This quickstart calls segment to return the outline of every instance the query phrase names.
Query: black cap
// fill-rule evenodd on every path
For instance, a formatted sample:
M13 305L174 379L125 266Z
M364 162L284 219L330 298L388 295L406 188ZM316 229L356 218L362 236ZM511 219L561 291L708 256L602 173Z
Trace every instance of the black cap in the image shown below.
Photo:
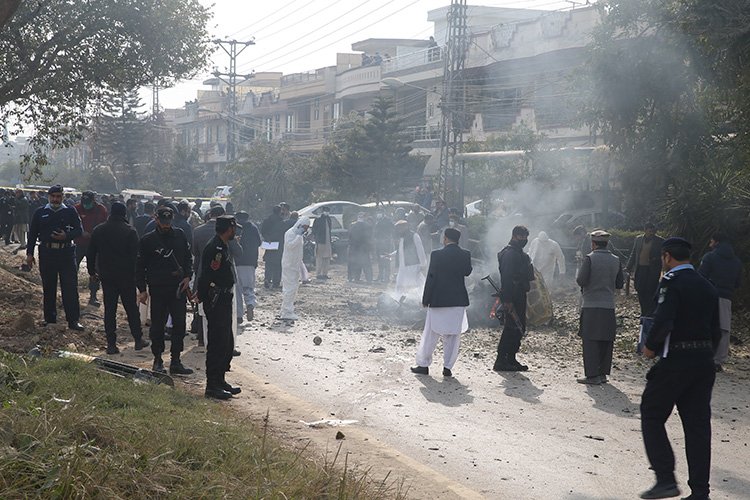
M692 249L692 244L685 239L680 237L670 237L663 242L661 246L662 249L666 249L670 248L681 247L685 248L689 250Z
M162 206L157 209L156 214L158 219L165 221L169 220L170 221L174 218L174 211L170 207Z
M225 215L225 209L220 205L216 205L212 207L211 207L209 211L209 217L212 218L217 218L221 216Z
M230 215L224 215L217 217L215 229L217 233L221 234L232 227L237 227L241 228L241 226L237 224L235 217Z
M239 211L235 213L235 218L237 222L241 224L249 220L249 214L245 211Z
M61 185L57 184L58 185L51 186L48 190L48 194L61 193L63 193L63 188Z

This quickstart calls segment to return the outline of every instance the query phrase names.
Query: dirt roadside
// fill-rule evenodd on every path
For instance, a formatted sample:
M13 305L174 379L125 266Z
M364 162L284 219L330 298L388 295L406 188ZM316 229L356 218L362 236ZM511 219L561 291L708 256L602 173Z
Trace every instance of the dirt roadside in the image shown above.
M573 381L581 372L580 343L575 335L575 293L556 296L556 325L531 331L524 341L521 357L533 367L529 373L500 375L490 371L498 330L476 329L464 335L454 380L440 377L440 353L436 354L431 377L418 377L409 373L420 332L409 324L378 314L377 297L384 287L345 283L339 276L346 270L336 265L333 281L302 286L297 298L302 319L292 326L273 321L281 294L261 290L257 321L245 325L237 343L243 354L235 360L228 379L243 386L243 394L230 404L253 421L260 421L268 412L270 430L288 442L330 459L341 442L349 464L368 471L372 480L403 481L411 498L632 498L651 483L640 436L638 406L647 364L632 355L632 337L636 327L633 298L622 298L618 311L622 322L611 385L584 388ZM719 375L714 395L714 439L713 498L750 498L745 466L750 460L750 399L747 388L750 377L750 357L746 345L732 347L733 357L724 374ZM1 287L0 308L16 311L27 310L39 320L40 290L26 280L6 280L6 270L0 277L18 288ZM199 370L177 385L197 393L203 389L204 350L188 340L185 363ZM83 322L97 331L82 339L63 338L64 330L50 341L64 348L79 341L81 348L104 347L100 321L92 310ZM120 319L121 360L149 367L151 353L134 351ZM686 468L679 419L674 415L669 428L678 460L678 472L685 492ZM37 326L27 335L8 336L13 329L4 316L0 328L0 341L17 338L44 340L44 329ZM352 419L358 422L344 427L311 428L303 423L322 419ZM742 339L747 339L741 317L737 329ZM321 346L312 344L315 335L322 337ZM345 434L343 442L335 439L337 430ZM1 253L7 267L7 254Z

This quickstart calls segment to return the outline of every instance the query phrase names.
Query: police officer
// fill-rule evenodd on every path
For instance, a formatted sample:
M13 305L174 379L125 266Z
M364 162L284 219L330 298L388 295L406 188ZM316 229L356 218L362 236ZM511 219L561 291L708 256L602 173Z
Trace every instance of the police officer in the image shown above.
M36 210L31 221L26 252L26 263L30 268L35 263L34 251L37 240L39 240L39 269L43 286L43 303L45 324L56 323L57 319L56 301L57 281L59 276L62 300L69 329L81 331L85 328L79 323L80 309L78 293L78 281L76 261L76 248L73 240L82 234L82 223L75 208L63 206L63 188L59 184L48 189L49 201L47 205Z
M534 280L534 273L530 258L523 250L528 242L529 230L523 226L515 226L512 232L512 238L509 243L498 255L498 259L501 282L500 300L502 309L505 314L504 328L498 344L496 360L493 367L493 371L526 371L529 367L517 361L516 355L520 348L521 341L526 325L526 314L527 294L530 289L530 282Z
M207 320L206 388L205 397L225 400L242 391L239 387L233 387L225 381L225 374L232 358L234 346L232 330L232 312L234 280L229 242L234 239L238 226L233 216L223 215L216 219L215 228L216 235L210 240L201 253L201 262L197 288L199 300L203 302L203 307Z
M675 458L666 433L665 424L676 405L680 415L684 433L689 476L688 483L692 491L689 500L708 500L711 446L711 396L715 378L713 354L721 335L719 324L718 293L712 284L695 271L689 261L691 244L682 238L668 238L661 246L661 259L665 274L659 286L657 305L652 326L647 335L643 352L647 358L661 357L649 371L641 403L641 425L647 456L656 476L656 484L640 496L645 499L667 498L680 495L674 472Z
M193 370L184 366L179 358L183 349L186 326L186 294L192 274L192 257L189 244L181 229L172 227L174 212L170 207L162 206L157 210L156 230L146 234L140 241L136 269L136 285L139 291L139 301L144 304L150 301L151 323L149 333L152 351L154 356L153 371L165 372L162 357L165 346L165 326L168 315L172 317L173 327L170 352L171 356L170 374L185 375L192 374Z

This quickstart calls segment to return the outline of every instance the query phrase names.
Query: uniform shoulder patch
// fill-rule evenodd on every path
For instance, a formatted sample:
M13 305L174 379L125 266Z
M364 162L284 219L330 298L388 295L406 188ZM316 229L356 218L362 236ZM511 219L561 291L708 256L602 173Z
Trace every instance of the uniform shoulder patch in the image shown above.
M675 276L675 274L671 272L668 272L664 274L663 279L664 280L668 281L674 278Z
M661 304L665 301L666 295L668 288L664 286L663 286L659 288L658 299L657 304Z
M219 269L221 265L221 262L223 257L221 252L218 252L213 259L210 265L211 269L215 271Z

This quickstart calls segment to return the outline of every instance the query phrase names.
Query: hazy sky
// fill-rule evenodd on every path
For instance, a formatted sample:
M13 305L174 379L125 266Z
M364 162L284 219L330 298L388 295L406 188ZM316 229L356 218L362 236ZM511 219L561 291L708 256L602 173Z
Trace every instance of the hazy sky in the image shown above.
M281 71L286 74L310 70L335 64L337 52L351 52L352 43L370 38L414 38L427 39L432 33L433 24L427 21L427 11L450 5L450 0L232 0L199 0L205 5L212 6L214 17L210 25L210 35L224 39L248 40L254 36L256 45L248 47L238 58L238 72ZM206 72L193 80L185 82L174 88L162 91L160 98L162 107L182 107L186 100L194 99L196 90L201 88L201 82L210 75ZM549 10L571 7L573 2L546 0L469 0L469 9L474 5L517 8L535 8ZM228 65L228 55L220 50L213 55L213 63L223 71ZM150 98L143 101L150 103Z

